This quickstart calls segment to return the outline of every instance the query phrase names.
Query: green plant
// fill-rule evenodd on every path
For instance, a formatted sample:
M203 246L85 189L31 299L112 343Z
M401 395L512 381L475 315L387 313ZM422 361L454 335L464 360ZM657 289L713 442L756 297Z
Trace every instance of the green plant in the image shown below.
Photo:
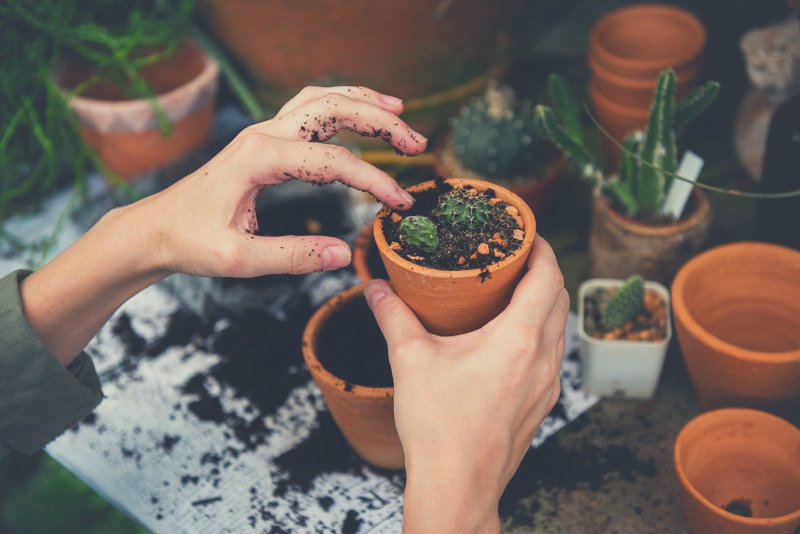
M622 286L616 290L602 308L601 313L601 323L604 328L609 331L621 327L627 322L635 317L644 307L644 299L645 289L643 279L639 276L634 275L625 280Z
M434 222L426 216L410 216L403 219L400 223L400 239L406 243L412 248L428 254L435 252L439 246L437 229Z
M460 110L459 114L451 119L451 132L450 143L453 153L462 166L487 178L507 179L534 174L535 168L550 149L536 131L534 124L533 104L529 99L517 100L512 88L494 80L488 86L484 95L474 98Z
M485 228L490 220L492 209L489 199L486 195L474 189L459 188L442 195L436 209L436 214L444 223L462 230L481 230Z
M684 127L707 108L715 99L719 90L719 83L711 81L697 88L679 102L675 102L676 74L672 69L665 69L659 75L645 131L638 130L629 134L622 143L620 163L617 173L611 177L605 176L593 155L584 144L576 104L564 79L559 74L551 74L548 80L548 92L554 108L543 105L536 106L535 115L536 125L541 134L555 144L577 168L581 174L620 206L627 216L645 219L658 219L663 217L661 210L677 168L676 131Z

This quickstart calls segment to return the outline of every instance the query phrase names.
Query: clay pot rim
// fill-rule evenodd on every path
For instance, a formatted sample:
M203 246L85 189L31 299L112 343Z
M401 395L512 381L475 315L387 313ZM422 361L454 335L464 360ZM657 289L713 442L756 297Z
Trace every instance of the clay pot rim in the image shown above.
M188 47L192 52L203 58L204 67L197 75L182 85L169 91L155 95L158 102L165 108L170 107L173 102L182 100L185 93L197 92L201 87L211 84L218 77L219 69L218 63L209 55L192 39L186 38L179 45ZM68 96L71 105L75 110L88 109L95 111L106 109L117 112L134 114L139 113L153 113L151 103L147 99L141 98L125 100L107 100L88 97L80 95Z
M599 90L596 80L592 78L589 83L589 91L590 97L595 106L607 108L611 114L638 121L646 121L650 109L649 105L645 108L628 106L621 104L610 99Z
M652 4L637 4L612 10L599 19L591 29L589 49L592 53L596 53L601 62L616 64L623 68L638 71L646 71L661 70L664 65L670 65L679 70L686 64L697 58L704 48L706 40L706 31L701 21L694 15L686 10L668 5ZM603 44L603 36L616 25L625 23L625 19L631 18L640 21L642 17L651 17L661 21L667 18L683 23L687 31L684 35L682 40L691 44L671 57L667 56L653 59L637 59L619 55L608 50Z
M499 261L491 264L484 268L477 268L465 270L451 271L430 268L412 262L403 258L388 246L383 231L382 218L389 213L389 209L384 206L376 216L373 226L373 235L378 247L388 259L403 269L416 272L424 276L441 279L456 279L476 277L487 271L491 274L518 260L522 256L527 256L536 235L536 222L532 211L526 203L517 195L506 188L484 180L465 178L446 178L445 183L457 187L471 186L479 190L493 189L497 197L517 208L524 223L524 240L515 251ZM406 188L410 193L435 188L435 181L431 180Z
M586 291L595 287L619 287L624 283L624 279L600 278L590 278L581 283L578 290L578 332L581 339L589 343L620 346L637 346L648 347L668 345L672 337L671 312L671 302L669 290L662 284L655 281L645 280L645 288L657 291L664 299L666 315L666 325L665 336L662 340L652 341L620 340L609 340L594 338L585 331L584 320L584 304Z
M797 432L800 436L800 430L789 422L775 415L764 411L748 408L722 408L705 412L693 418L684 425L676 437L673 448L673 466L680 484L692 497L696 501L708 510L725 518L745 525L758 526L774 525L792 521L800 517L800 508L788 514L765 518L758 518L746 517L731 513L713 504L692 485L684 471L680 458L683 442L697 424L706 420L711 419L722 421L760 419L786 428L790 432Z
M658 226L646 224L620 214L614 209L606 196L596 188L593 193L593 201L604 203L607 212L617 225L625 227L630 232L644 236L657 237L662 237L682 232L701 223L711 212L711 207L707 197L703 191L695 187L691 193L694 198L694 209L686 216L672 223Z
M725 341L711 333L701 326L689 309L684 298L684 287L690 275L695 272L701 271L709 264L716 261L719 255L726 255L737 250L747 250L752 254L761 252L786 256L796 255L800 261L800 252L776 244L748 241L744 241L717 246L699 254L688 261L680 268L673 281L671 289L672 297L673 314L676 319L680 318L688 331L704 344L712 346L727 356L747 361L773 364L791 362L800 362L800 348L788 351L778 351L772 352L751 350Z
M610 83L626 89L635 90L646 90L653 93L657 83L657 77L649 78L639 77L641 78L626 77L614 72L610 71L599 62L595 54L591 53L588 56L588 62L591 72L598 78L602 78L606 80ZM677 77L677 86L689 85L699 76L701 69L699 64L688 67L685 71L676 71Z
M348 383L330 372L322 364L316 355L318 335L322 327L329 317L339 310L342 306L357 298L363 297L365 282L338 293L326 300L314 313L308 321L305 327L302 338L302 350L305 362L311 373L343 394L356 396L362 398L385 398L394 396L394 387L372 387ZM346 385L349 391L345 389Z
M373 236L374 219L362 227L354 242L352 250L352 263L354 270L361 280L366 282L375 278L369 268L367 260L368 256L368 252Z

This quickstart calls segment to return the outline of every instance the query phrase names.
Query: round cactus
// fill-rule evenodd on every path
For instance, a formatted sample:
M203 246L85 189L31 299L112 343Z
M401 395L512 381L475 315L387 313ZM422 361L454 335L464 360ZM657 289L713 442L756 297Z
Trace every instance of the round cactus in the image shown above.
M468 105L462 108L459 114L451 119L451 147L456 157L464 167L487 178L501 178L509 179L530 174L537 162L548 149L536 131L534 124L534 107L529 100L517 101L511 88L494 81L488 87L484 95L473 99Z
M490 221L492 209L489 199L485 194L473 189L460 188L443 195L440 199L436 211L440 219L447 225L464 230L482 230Z
M414 249L429 254L434 253L438 247L438 235L436 226L430 218L423 216L410 216L403 219L400 223L400 239Z

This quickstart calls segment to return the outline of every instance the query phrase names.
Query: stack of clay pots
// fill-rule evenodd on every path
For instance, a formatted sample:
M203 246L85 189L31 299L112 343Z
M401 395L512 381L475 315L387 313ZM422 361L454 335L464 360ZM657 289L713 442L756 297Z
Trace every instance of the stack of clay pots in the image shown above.
M676 72L678 81L676 96L680 99L698 84L706 35L703 25L693 14L672 6L653 4L637 4L609 12L594 24L592 29L587 57L591 73L589 93L596 118L602 127L618 142L629 132L645 125L659 71L671 66ZM618 150L613 142L606 142L608 155L615 162Z

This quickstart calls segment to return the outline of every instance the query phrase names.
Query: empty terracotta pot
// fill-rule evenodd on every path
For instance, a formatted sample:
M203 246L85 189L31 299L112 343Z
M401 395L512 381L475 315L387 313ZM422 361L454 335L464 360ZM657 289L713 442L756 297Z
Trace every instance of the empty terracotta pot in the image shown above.
M606 196L596 191L593 197L591 226L589 240L589 253L591 277L621 279L635 274L668 285L680 267L699 251L707 238L712 218L712 210L706 195L695 187L683 217L679 220L669 224L657 226L643 223L620 214L614 210Z
M484 269L473 269L458 271L448 271L433 269L416 264L402 257L392 250L386 240L383 228L383 218L390 212L385 208L379 213L374 226L374 237L393 288L415 313L429 332L440 335L455 335L476 330L498 315L509 303L515 287L524 274L526 263L536 232L536 222L532 211L522 199L507 189L488 182L472 179L450 178L445 182L455 187L471 186L483 191L492 188L496 197L517 208L524 224L524 239L516 251ZM435 183L430 181L407 188L412 193L435 187Z
M367 462L378 467L389 469L398 469L404 467L404 455L394 422L393 397L394 387L369 387L351 383L333 374L319 360L318 339L324 324L346 304L355 299L363 299L363 284L338 294L327 301L316 311L307 324L302 338L302 349L305 361L314 381L322 393L329 411L346 439L358 455ZM375 358L388 358L388 354L376 354Z
M680 75L698 67L701 62L706 39L706 32L701 22L692 14L680 8L657 4L637 4L611 11L596 22L591 31L589 49L590 53L603 68L612 73L625 78L655 80L661 70L670 66Z
M672 300L678 338L699 402L703 407L748 406L788 414L800 405L800 251L768 243L742 242L715 247L693 258L679 270L672 285Z
M82 137L94 150L109 169L123 178L129 179L173 160L204 145L210 135L218 83L218 65L196 44L188 40L180 43L174 55L141 69L140 74L150 85L171 124L171 132L165 136L159 127L157 114L148 99L127 99L120 88L110 83L93 85L84 93L69 97L69 105L77 113ZM95 74L92 68L82 63L65 60L59 67L56 76L59 84L69 91Z
M674 466L682 492L682 500L687 523L692 532L698 534L718 533L731 534L792 534L800 524L800 430L790 423L771 414L751 409L719 409L702 414L685 425L677 437L674 448Z

